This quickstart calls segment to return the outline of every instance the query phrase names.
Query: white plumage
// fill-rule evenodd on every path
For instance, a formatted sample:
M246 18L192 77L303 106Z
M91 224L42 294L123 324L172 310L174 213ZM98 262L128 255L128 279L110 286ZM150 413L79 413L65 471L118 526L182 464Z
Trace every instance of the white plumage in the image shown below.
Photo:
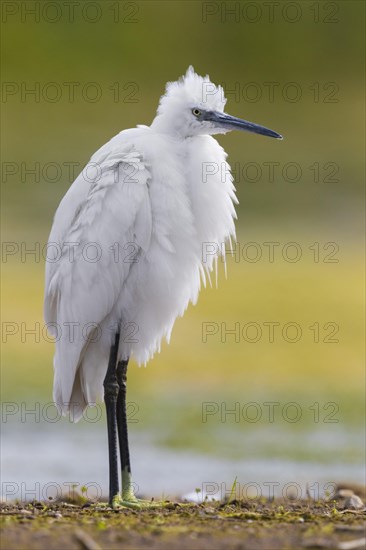
M226 101L221 87L213 87L208 77L201 78L190 67L185 76L177 82L168 84L165 95L161 99L157 115L150 127L143 126L123 131L98 150L72 185L59 205L49 239L62 253L55 262L48 261L46 266L45 319L49 329L56 337L54 400L65 415L71 408L73 419L77 420L88 403L94 403L101 398L110 349L119 322L122 328L118 359L134 358L138 364L146 363L160 347L163 337L169 340L175 319L183 314L190 302L196 303L201 283L213 268L215 258L212 254L204 263L201 250L205 243L222 243L236 236L234 224L236 196L224 150L210 134L226 132L238 125L238 119L219 123ZM203 171L207 163L219 168L203 179ZM262 133L252 125L242 129Z
M214 139L207 135L181 135L165 131L164 123L168 127L177 107L202 105L204 80L189 69L184 79L167 87L167 94L162 98L158 114L151 126L122 131L94 154L89 163L70 188L58 208L49 240L63 250L62 257L46 266L45 318L50 327L57 323L54 393L55 402L65 414L71 401L76 420L88 403L94 403L101 398L110 348L117 324L122 319L122 335L118 356L122 359L132 355L139 364L147 362L160 347L162 337L168 340L176 317L182 315L190 302L196 302L204 269L211 272L214 259L213 254L202 264L202 243L222 243L235 234L233 204L236 200L232 180L222 169L227 155ZM224 107L222 90L218 88L210 97L210 108ZM204 182L202 176L205 163L213 163L220 168ZM87 325L96 330L86 338ZM165 113L171 116L165 121Z

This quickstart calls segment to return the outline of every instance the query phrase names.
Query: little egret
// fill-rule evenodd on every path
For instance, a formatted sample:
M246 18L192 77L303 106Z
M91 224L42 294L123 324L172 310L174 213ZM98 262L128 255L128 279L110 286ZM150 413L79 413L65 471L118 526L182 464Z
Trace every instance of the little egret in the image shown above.
M202 283L209 277L223 247L217 245L216 252L203 259L202 250L205 243L225 243L235 237L235 190L225 151L211 135L223 134L236 129L281 139L281 135L267 128L229 115L224 112L226 100L221 86L215 86L208 77L199 77L190 66L185 75L176 82L168 83L152 124L122 131L97 151L66 193L57 210L50 235L48 249L55 246L59 252L57 258L46 261L45 321L56 342L54 361L54 401L63 414L70 413L72 420L78 421L86 407L104 396L107 418L109 461L109 503L115 508L122 506L139 507L149 505L135 497L132 486L126 415L126 376L129 359L132 355L138 364L146 363L160 347L163 337L168 341L176 318L182 315L190 302L195 303ZM117 442L119 446L122 475L121 492L119 486Z

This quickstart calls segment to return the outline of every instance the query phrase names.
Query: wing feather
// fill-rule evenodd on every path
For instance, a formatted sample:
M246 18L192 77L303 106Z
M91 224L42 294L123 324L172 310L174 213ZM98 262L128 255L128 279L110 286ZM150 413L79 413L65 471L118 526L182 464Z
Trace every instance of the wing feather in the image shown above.
M50 331L56 338L56 351L54 360L55 374L54 396L63 413L67 411L78 367L88 344L103 320L110 312L115 304L130 270L131 263L123 261L123 254L130 242L144 250L148 248L151 236L151 212L148 187L150 173L140 154L132 150L123 152L112 150L110 155L103 156L94 182L87 181L87 169L77 178L58 208L49 240L61 251L57 261L48 261L46 266L45 319Z

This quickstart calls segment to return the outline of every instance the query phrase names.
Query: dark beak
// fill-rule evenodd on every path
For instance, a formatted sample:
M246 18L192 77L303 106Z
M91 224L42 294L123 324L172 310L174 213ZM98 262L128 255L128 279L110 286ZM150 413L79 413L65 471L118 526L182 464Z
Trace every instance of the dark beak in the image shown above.
M284 138L280 134L272 130L260 125L240 119L222 112L207 111L204 115L203 119L209 121L213 122L214 124L227 130L238 130L250 132L282 140Z

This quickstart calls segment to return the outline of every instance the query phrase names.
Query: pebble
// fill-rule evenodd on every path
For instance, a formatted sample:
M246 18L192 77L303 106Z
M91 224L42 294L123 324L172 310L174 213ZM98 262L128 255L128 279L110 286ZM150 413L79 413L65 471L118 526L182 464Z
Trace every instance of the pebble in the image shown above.
M52 511L47 514L50 517L58 518L62 518L63 517L61 513L57 511L55 512Z
M353 495L348 497L345 502L344 504L344 508L347 509L359 510L364 508L365 506L361 498L354 494Z
M32 515L34 514L30 511L25 509L20 509L18 513L22 515Z

